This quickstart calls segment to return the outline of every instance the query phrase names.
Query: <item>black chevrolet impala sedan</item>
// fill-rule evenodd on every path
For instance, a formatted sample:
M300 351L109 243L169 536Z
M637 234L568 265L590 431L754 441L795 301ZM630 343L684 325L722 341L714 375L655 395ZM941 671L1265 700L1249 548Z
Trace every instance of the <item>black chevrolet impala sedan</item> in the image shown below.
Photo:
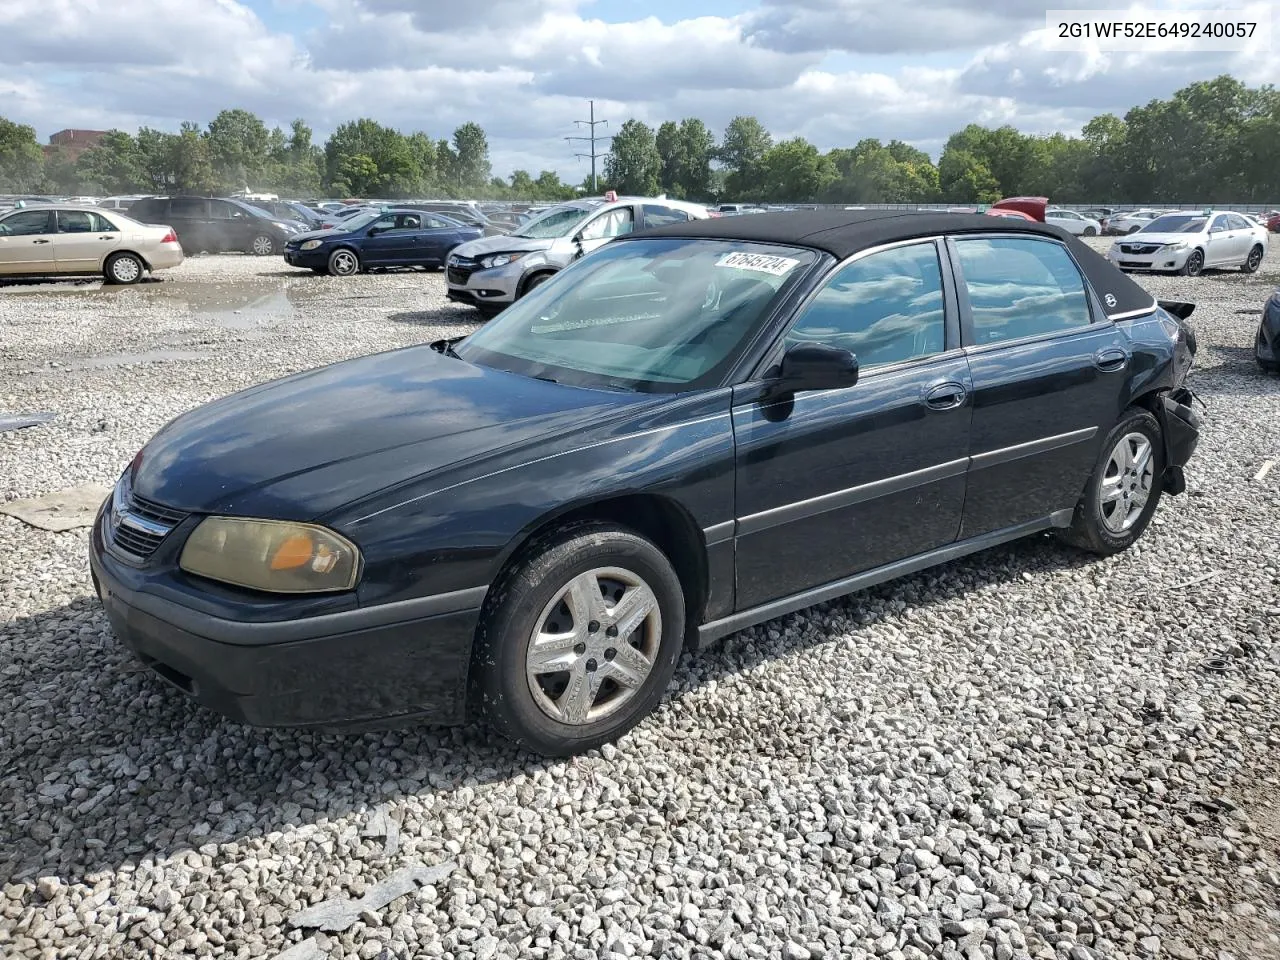
M1161 303L1058 227L970 215L826 211L693 221L619 240L577 262L469 337L363 357L261 385L194 410L169 423L137 454L99 514L90 539L93 579L116 633L154 672L194 700L251 724L354 728L390 721L458 722L474 709L508 737L546 754L575 753L622 735L658 703L681 654L749 625L1029 534L1050 530L1098 555L1124 550L1143 533L1163 493L1178 494L1199 433L1185 384L1195 347L1187 303Z

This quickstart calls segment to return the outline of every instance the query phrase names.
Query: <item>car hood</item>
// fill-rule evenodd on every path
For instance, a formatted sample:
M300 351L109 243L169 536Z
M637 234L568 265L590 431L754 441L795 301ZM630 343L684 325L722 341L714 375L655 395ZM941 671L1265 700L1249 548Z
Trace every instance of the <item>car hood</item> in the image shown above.
M453 253L460 256L475 257L501 252L529 252L549 249L554 243L554 239L531 239L503 235L486 237L464 243L454 248Z
M1192 233L1151 233L1139 231L1133 234L1127 235L1117 242L1126 243L1155 244L1167 244L1184 242L1196 243L1203 235Z
M313 239L325 239L348 235L351 231L334 228L319 230L308 230L294 235L289 238L291 242L302 242Z
M133 489L140 496L181 511L300 520L315 519L388 486L487 457L561 433L567 434L643 401L642 396L565 386L475 365L418 346L350 360L264 384L204 405L170 422L143 448L134 464Z

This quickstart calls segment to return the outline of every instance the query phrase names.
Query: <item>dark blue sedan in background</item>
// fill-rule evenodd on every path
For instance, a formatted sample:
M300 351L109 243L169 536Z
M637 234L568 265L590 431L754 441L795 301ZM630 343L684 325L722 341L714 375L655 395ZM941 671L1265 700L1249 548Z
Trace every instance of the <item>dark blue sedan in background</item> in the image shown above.
M450 251L461 243L480 238L483 231L437 214L408 209L382 209L356 215L331 229L299 234L291 238L285 247L284 258L289 265L338 276L348 276L375 268L402 267L442 267Z

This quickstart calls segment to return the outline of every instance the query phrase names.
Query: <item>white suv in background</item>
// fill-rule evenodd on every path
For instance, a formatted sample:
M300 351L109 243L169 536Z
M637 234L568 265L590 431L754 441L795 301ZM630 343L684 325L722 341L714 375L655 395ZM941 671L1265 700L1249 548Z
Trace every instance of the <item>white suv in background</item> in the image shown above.
M662 198L618 197L611 193L602 198L587 198L556 204L508 235L486 237L457 246L447 260L448 299L472 305L487 314L494 315L566 266L619 236L664 225L711 217L704 205Z
M1188 276L1197 276L1205 267L1238 268L1247 273L1255 272L1263 260L1268 244L1268 230L1235 213L1217 210L1172 212L1158 217L1139 230L1114 242L1106 255L1123 271L1157 271L1178 272Z
M1085 216L1074 211L1057 208L1051 208L1045 211L1045 222L1058 226L1075 235L1090 236L1098 236L1102 231L1102 224L1097 220Z

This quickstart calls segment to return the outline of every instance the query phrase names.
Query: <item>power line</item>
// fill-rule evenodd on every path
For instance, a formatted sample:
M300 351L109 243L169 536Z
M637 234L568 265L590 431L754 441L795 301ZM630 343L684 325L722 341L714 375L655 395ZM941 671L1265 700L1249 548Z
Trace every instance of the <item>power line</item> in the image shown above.
M607 154L596 152L596 141L612 140L612 135L596 135L596 129L597 125L608 125L608 120L596 120L594 113L594 100L589 100L590 119L573 121L579 126L586 126L590 132L590 136L565 137L566 141L590 142L590 153L578 153L574 155L579 158L589 158L591 162L591 189L594 194L597 188L596 159Z

